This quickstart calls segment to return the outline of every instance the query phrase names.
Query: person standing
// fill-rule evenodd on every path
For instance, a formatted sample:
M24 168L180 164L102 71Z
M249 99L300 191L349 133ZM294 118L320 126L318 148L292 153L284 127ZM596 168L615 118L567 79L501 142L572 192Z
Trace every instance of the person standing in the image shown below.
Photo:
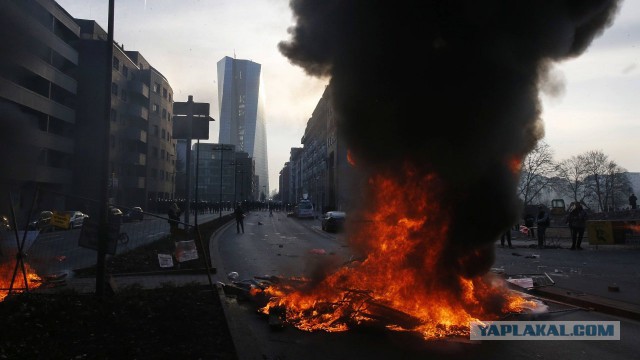
M571 235L572 243L570 250L582 250L581 245L583 238L585 230L587 218L587 213L583 208L580 203L577 203L572 211L568 214L566 222L569 226Z
M501 236L501 247L504 247L505 243L505 238L506 240L509 248L513 248L511 240L511 230L509 227Z
M547 228L550 226L550 221L549 214L545 211L544 206L540 205L538 207L538 214L536 219L537 229L538 248L544 248L546 233Z
M240 203L238 203L235 208L234 213L236 222L237 232L239 235L241 230L243 234L244 232L244 227L243 220L245 216L244 210L242 208Z
M631 208L631 209L635 210L637 207L637 197L632 193L629 197L629 204Z
M168 215L169 219L168 221L170 225L170 231L171 235L175 235L176 232L178 228L179 220L182 210L178 207L177 203L173 202L170 206L168 210Z

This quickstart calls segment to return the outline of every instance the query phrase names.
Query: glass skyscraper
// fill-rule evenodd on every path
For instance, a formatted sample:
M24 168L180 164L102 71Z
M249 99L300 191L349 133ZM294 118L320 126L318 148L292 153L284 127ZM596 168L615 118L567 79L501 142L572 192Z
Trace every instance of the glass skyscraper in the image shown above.
M261 77L261 65L251 61L225 57L217 63L219 116L220 129L218 143L223 144L231 144L236 146L236 151L242 151L248 153L255 163L255 173L256 177L254 193L260 195L263 191L268 198L269 192L268 163L266 133L265 104L265 89Z

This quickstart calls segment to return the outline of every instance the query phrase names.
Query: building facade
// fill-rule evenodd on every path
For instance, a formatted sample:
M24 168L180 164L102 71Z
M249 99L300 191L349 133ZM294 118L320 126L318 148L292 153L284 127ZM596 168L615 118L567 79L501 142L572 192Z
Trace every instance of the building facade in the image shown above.
M36 210L57 208L64 209L66 198L59 194L71 192L73 185L73 157L76 150L77 120L75 106L77 101L78 87L76 78L79 61L78 51L74 47L80 36L80 28L69 14L54 1L46 0L5 0L0 5L0 83L0 187L6 196L10 192L17 216L22 216L29 210L36 187L43 189L35 204ZM9 214L8 201L0 201L0 213Z
M255 185L253 197L257 199L268 196L269 190L267 140L265 110L265 91L261 76L261 65L251 61L225 57L217 63L219 115L220 126L219 135L219 144L234 144L237 150L248 153L255 163Z
M103 144L102 122L104 118L104 96L110 96L109 131L109 203L121 206L140 206L147 210L150 200L166 199L174 197L175 187L175 141L172 137L171 115L173 100L173 92L167 80L137 51L125 51L123 46L113 43L113 55L111 62L111 85L109 94L105 94L104 85L107 34L94 20L75 19L81 27L81 39L78 46L80 55L79 78L80 94L78 104L79 133L78 144L81 151L77 152L75 188L79 195L89 198L99 198L102 164L98 161L104 149L96 144Z
M317 212L323 212L331 210L341 210L346 211L348 207L349 191L352 168L348 161L348 151L343 141L341 141L336 118L331 99L330 87L328 85L307 123L304 135L301 140L303 148L291 148L290 158L280 173L280 197L284 204L294 204L303 199L310 199L314 204Z
M191 173L194 178L192 186L198 190L198 201L218 204L222 203L231 208L235 202L254 201L253 194L253 174L254 168L253 161L246 152L235 152L236 145L207 143L195 143L192 150L192 168ZM195 195L191 199L195 201Z

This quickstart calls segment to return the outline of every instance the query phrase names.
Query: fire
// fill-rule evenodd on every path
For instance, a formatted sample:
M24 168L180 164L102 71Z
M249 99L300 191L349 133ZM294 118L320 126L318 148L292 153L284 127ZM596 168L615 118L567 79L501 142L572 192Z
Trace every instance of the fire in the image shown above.
M518 156L512 156L507 162L508 166L512 173L516 175L520 173L522 166L522 158Z
M455 273L453 264L447 263L445 253L450 250L447 236L451 222L446 208L437 202L438 180L434 175L420 176L409 170L402 184L381 176L371 179L369 185L376 190L373 208L364 217L370 220L363 226L350 231L351 243L366 253L366 258L361 262L342 267L318 283L309 282L305 287L282 282L264 290L270 301L260 310L266 314L275 309L286 308L286 321L303 330L310 331L321 330L332 332L348 330L354 326L377 322L392 330L417 331L426 339L467 334L469 321L494 320L505 314L522 310L522 305L528 301L509 291L504 281L489 274L473 278L465 278ZM468 257L466 261L472 261L473 257Z
M348 163L352 166L356 166L354 165L356 164L354 156L350 150L347 150L347 159Z
M0 301L2 301L8 296L11 285L12 278L14 278L12 289L12 292L23 292L27 287L25 283L23 273L19 265L16 271L15 262L4 262L0 264ZM41 279L29 265L25 263L24 268L29 289L40 287ZM13 276L15 270L15 279Z

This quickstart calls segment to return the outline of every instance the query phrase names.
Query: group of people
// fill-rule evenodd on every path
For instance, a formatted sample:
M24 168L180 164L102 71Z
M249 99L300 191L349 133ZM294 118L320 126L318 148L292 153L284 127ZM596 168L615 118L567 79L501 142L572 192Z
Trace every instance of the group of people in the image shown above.
M179 222L179 218L182 212L178 205L174 201L170 206L167 212L168 217L168 221L170 225L170 233L175 236L178 228ZM245 216L245 213L240 203L238 203L234 210L234 214L236 222L237 234L244 233L244 224L243 220Z
M581 246L586 227L587 217L587 213L580 203L576 203L565 219L565 223L569 226L572 242L571 250L582 250ZM538 212L536 216L526 216L525 221L524 232L528 235L535 237L535 233L533 224L535 223L537 230L537 245L540 249L544 248L546 237L546 232L551 223L549 214L542 205L538 205ZM511 235L511 229L509 229L501 235L501 246L504 247L506 242L509 248L512 248Z

